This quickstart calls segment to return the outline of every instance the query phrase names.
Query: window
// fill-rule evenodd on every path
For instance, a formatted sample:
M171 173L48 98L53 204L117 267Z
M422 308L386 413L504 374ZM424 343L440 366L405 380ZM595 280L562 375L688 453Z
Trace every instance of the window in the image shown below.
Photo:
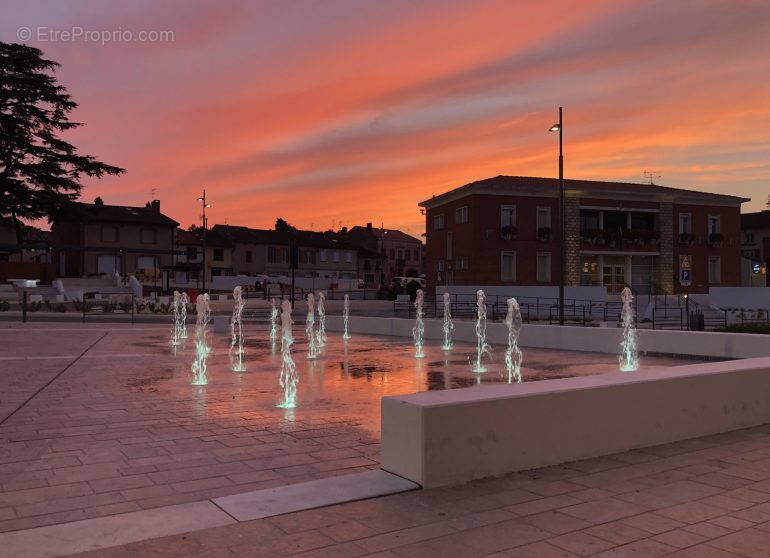
M352 263L352 252L350 251L346 251L345 254L345 262L348 263Z
M434 216L433 224L434 222L434 230L439 230L444 228L444 214L438 214Z
M537 282L551 282L551 256L550 252L538 252L536 258L536 278Z
M600 212L593 210L580 210L580 230L582 235L587 231L595 231L600 229Z
M118 231L117 227L111 226L103 226L101 229L101 242L118 242Z
M146 273L158 269L157 258L153 256L139 256L137 259L137 270L144 270Z
M327 260L327 254L326 250L322 250L319 252L319 256L320 262L326 262Z
M721 256L710 256L708 262L708 276L710 284L717 284L721 283Z
M721 233L720 220L720 216L716 215L709 215L708 220L708 235L715 235Z
M466 206L455 209L455 223L457 224L468 223L468 207Z
M501 228L509 226L516 226L516 205L502 205L500 211L501 211L500 222Z
M446 256L448 260L451 260L453 256L453 233L450 231L447 232L446 251Z
M315 251L310 249L303 250L302 263L309 264L315 264Z
M389 259L391 260L395 260L395 249L391 248L389 251Z
M402 260L403 258L403 253L402 249L398 249L397 252L397 260Z
M335 262L339 262L340 260L340 256L339 251L335 251L337 250L333 251L333 261Z
M252 251L250 250L246 250L245 253L245 262L247 263L251 263L252 261Z
M187 247L186 250L186 260L189 261L193 261L197 260L198 256L198 251L197 247Z
M280 247L270 246L268 249L268 263L275 264L282 264L288 262L288 248L284 247Z
M457 258L455 267L457 271L466 271L469 269L468 262L468 257L462 256L464 257L459 257Z
M655 228L655 214L650 212L631 212L631 229L637 231L653 231Z
M754 239L754 233L751 231L747 231L745 232L744 233L744 243L749 244L754 244L755 240Z
M213 248L213 260L216 261L223 261L224 259L224 252L223 248Z
M690 213L679 213L679 233L680 235L692 233L692 219Z
M144 244L154 244L157 242L156 237L156 230L149 228L140 229L140 242Z
M435 262L435 270L439 272L443 272L444 270L444 261L442 260L437 260L439 261Z
M501 280L509 282L516 281L516 251L503 251L501 254Z
M212 268L211 271L211 276L214 277L222 276L222 270L218 268Z
M551 207L537 207L536 220L536 226L538 231L542 229L551 227Z

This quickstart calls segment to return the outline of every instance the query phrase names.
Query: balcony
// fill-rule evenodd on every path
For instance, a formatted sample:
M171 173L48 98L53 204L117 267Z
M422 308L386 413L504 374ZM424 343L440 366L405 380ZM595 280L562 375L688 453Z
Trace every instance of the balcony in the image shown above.
M580 242L581 240L581 248L588 249L609 250L646 251L658 251L660 242L659 232L655 230L639 229L615 229L611 230L595 229L581 230Z

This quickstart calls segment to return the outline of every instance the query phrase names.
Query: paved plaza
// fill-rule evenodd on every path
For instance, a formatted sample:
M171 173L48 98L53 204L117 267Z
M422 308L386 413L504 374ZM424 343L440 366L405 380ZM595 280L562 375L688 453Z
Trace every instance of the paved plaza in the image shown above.
M473 347L459 344L450 356L431 346L425 359L415 360L408 339L362 338L345 346L333 332L322 359L307 362L301 330L297 330L296 356L300 373L299 406L293 410L276 409L279 352L268 341L265 325L247 324L247 373L229 371L228 334L210 332L214 347L207 386L190 386L191 338L174 355L168 345L169 327L147 325L1 324L0 402L0 534L189 503L204 502L224 496L379 468L379 399L384 395L473 385L478 377L469 371L468 357ZM299 553L314 556L479 556L497 554L508 556L653 556L680 552L682 556L770 556L770 462L770 426L741 431L435 490L420 490L203 530L95 551L94 556L273 556ZM610 371L618 366L615 356L527 349L525 380ZM667 358L647 358L645 366L685 364L692 361ZM505 381L492 367L482 381Z
M478 556L564 558L579 556L709 558L770 557L770 425L729 433L468 483L460 486L438 489L422 490L172 536L78 555L90 558L166 557L170 556L247 557L274 556L411 558L437 556L474 557Z

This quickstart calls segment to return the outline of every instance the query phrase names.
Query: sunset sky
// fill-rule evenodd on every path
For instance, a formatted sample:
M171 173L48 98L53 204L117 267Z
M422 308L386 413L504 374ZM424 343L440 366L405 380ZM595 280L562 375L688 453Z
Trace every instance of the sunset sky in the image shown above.
M770 5L766 0L631 1L613 0L549 1L251 1L136 1L128 2L3 0L0 40L34 45L62 65L57 76L80 105L73 118L87 124L71 135L81 150L128 170L123 176L88 182L82 198L102 197L106 203L143 205L156 187L163 211L186 226L199 220L196 198L204 186L211 200L210 222L271 228L278 215L297 226L319 230L370 222L420 235L425 229L417 202L470 181L500 174L556 176L557 136L547 133L561 103L565 108L565 173L566 177L644 182L644 169L660 174L655 183L751 197L742 211L763 209L770 190ZM74 27L89 31L173 31L173 40L110 42L50 40L50 29L69 30ZM22 27L31 30L30 40L18 41Z

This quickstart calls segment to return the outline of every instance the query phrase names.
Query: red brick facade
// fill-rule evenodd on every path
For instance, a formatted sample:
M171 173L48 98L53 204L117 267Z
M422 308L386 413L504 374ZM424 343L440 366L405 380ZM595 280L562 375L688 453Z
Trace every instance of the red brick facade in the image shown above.
M650 185L583 181L566 181L565 221L566 285L603 284L616 290L628 282L640 289L661 292L707 292L709 286L738 286L740 282L740 210L741 198ZM439 284L500 285L557 285L559 275L559 217L558 180L522 177L496 177L464 186L423 202L426 218L426 273L429 293ZM691 255L692 285L682 288L679 279L679 254ZM687 235L679 238L680 214L686 214ZM710 225L719 231L713 235L709 230L709 217L716 218ZM511 259L515 260L515 278L511 278ZM506 226L513 218L514 228ZM713 274L709 282L709 265Z

